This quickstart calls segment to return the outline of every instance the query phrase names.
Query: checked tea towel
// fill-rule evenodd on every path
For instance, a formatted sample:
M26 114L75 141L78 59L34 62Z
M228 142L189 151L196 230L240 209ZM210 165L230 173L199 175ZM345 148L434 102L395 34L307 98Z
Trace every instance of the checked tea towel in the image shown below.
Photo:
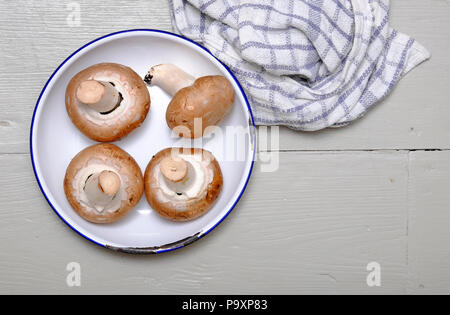
M294 129L312 131L330 127L343 126L360 117L371 107L385 97L393 88L402 76L431 55L424 47L408 36L398 32L389 26L389 0L195 0L170 0L171 11L174 31L202 44L231 69L245 89L251 105L256 125L285 125Z

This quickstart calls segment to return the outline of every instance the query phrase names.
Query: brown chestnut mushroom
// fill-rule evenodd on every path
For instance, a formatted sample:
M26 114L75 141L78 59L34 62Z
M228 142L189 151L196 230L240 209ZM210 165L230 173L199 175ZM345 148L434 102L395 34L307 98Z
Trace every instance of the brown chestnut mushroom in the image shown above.
M223 184L223 179L221 170L217 161L210 152L202 149L168 148L161 151L155 155L147 166L144 177L146 197L151 207L159 214L163 217L175 221L186 221L194 219L204 214L211 208L221 192Z
M152 67L149 71L144 80L149 84L159 86L173 97L167 108L166 115L166 120L169 127L180 136L187 138L197 138L203 136L206 128L210 126L216 126L230 113L234 100L234 90L230 82L223 76L218 75L201 77L197 79L192 76L173 64L160 64Z
M139 167L133 158L127 153L115 145L109 144L96 144L85 149L75 156L70 163L67 169L64 181L64 188L67 199L75 211L83 218L88 221L95 223L109 223L114 222L122 218L139 202L144 190L144 185L142 173Z
M131 68L112 63L102 63L90 67L76 74L69 83L66 90L66 108L69 116L77 128L87 136L95 141L108 142L119 140L141 125L148 113L150 106L150 95L147 87L140 77Z

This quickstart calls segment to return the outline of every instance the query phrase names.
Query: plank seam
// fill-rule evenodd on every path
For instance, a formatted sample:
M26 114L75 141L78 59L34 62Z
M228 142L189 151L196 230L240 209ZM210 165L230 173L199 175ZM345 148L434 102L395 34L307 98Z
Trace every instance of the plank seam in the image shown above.
M316 150L293 150L261 150L257 152L270 153L329 153L352 152L398 152L441 152L450 151L450 149L326 149L320 150L322 149ZM29 152L1 152L0 156L17 155L29 155Z

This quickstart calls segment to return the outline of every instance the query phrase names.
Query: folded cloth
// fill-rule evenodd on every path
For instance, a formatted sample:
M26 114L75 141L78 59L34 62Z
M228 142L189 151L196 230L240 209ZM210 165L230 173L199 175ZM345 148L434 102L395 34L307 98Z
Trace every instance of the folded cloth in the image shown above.
M172 19L174 31L202 44L231 69L245 89L254 115L255 123L261 125L285 125L294 129L312 131L330 127L343 126L360 117L371 107L387 95L402 76L417 65L430 57L429 52L413 39L389 27L389 0L189 0L170 0Z

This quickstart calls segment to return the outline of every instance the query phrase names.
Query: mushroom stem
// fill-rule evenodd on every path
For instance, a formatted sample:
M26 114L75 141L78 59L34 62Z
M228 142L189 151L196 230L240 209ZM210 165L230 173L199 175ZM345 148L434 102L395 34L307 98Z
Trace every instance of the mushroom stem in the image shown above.
M170 156L165 158L160 162L160 166L161 172L166 179L172 182L179 182L186 178L188 172L188 168L187 163L184 159L178 158L180 159L174 159Z
M77 90L76 94L78 101L90 107L96 111L100 113L107 113L112 111L119 105L122 100L120 94L114 86L109 82L105 82L94 80L87 80L80 83Z
M120 189L120 179L118 175L114 172L110 171L103 171L96 174L91 175L86 182L84 189L87 197L91 205L96 209L101 212L109 204Z
M190 86L195 82L196 78L187 73L178 67L172 64L161 64L152 67L149 71L144 80L149 84L155 85L160 87L172 96L174 96L177 92L183 88Z
M98 177L98 188L105 194L110 196L114 196L118 191L120 188L120 179L118 175L114 172L105 170L100 173Z

